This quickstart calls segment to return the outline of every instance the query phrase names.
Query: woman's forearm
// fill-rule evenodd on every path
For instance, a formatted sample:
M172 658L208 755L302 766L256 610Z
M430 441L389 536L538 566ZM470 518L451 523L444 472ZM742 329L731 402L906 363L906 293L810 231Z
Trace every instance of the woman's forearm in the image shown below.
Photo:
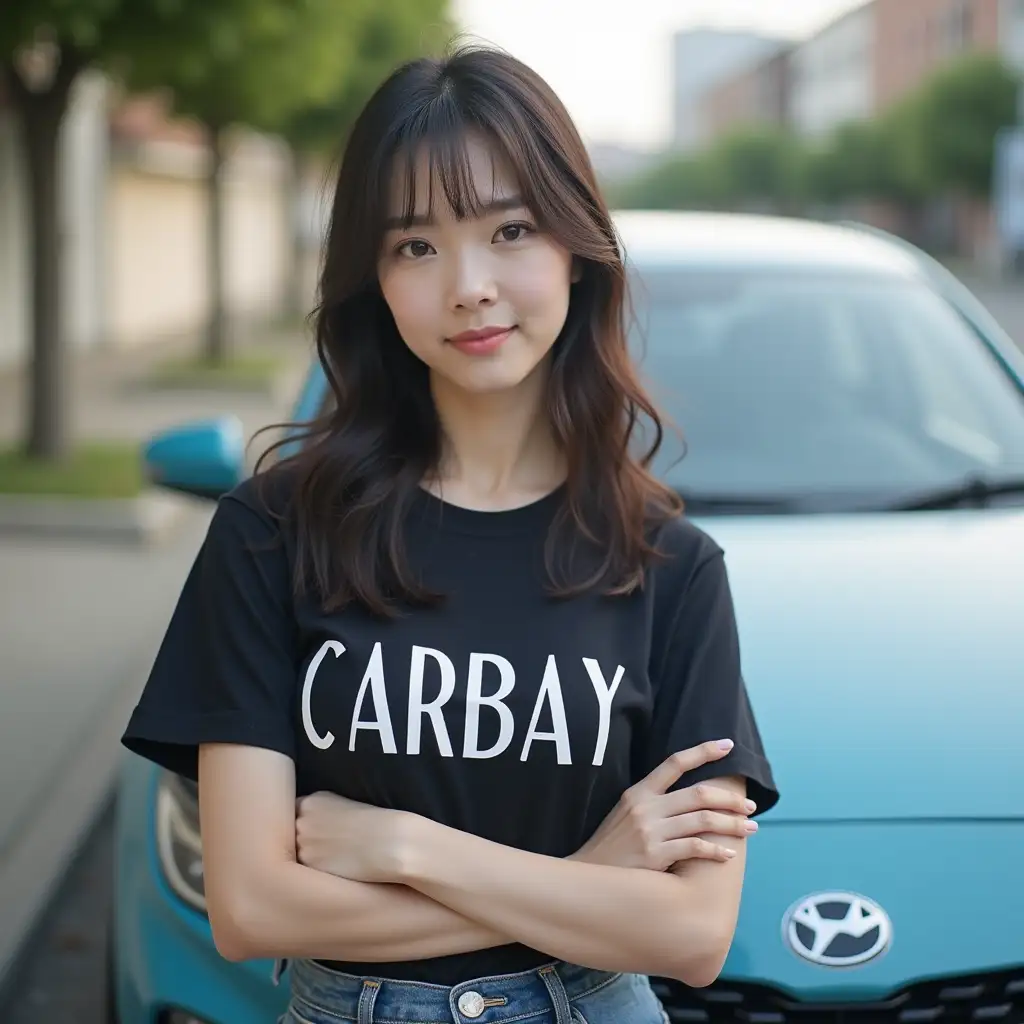
M703 984L719 970L731 940L731 927L713 902L702 898L701 886L685 875L607 866L538 855L506 847L418 817L404 848L398 880L486 927L560 959L598 969L651 974L676 978L690 984ZM736 871L738 866L714 864L715 868Z
M488 926L477 922L403 885L353 882L291 862L281 862L267 869L255 883L239 887L227 911L217 914L215 903L210 907L215 940L221 954L231 960L266 958L311 958L373 962L419 960L495 947L512 941Z

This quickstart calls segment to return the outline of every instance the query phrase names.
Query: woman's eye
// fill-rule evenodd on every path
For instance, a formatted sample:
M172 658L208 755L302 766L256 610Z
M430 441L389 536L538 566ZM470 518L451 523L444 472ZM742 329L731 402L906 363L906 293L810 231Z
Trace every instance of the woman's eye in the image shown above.
M498 235L502 241L511 242L519 241L534 230L532 226L524 222L513 222L503 226L498 230Z
M420 240L411 240L400 245L397 250L399 254L415 259L431 254L432 247L424 241Z

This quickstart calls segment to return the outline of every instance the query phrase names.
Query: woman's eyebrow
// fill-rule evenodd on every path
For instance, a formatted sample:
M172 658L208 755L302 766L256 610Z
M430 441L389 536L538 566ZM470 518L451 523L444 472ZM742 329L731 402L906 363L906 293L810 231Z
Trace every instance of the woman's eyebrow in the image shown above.
M408 218L399 215L388 217L385 222L386 229L390 230L403 229L414 226L427 227L435 225L435 220L428 214L415 214ZM483 215L520 208L524 205L521 195L499 198L480 205L478 214Z

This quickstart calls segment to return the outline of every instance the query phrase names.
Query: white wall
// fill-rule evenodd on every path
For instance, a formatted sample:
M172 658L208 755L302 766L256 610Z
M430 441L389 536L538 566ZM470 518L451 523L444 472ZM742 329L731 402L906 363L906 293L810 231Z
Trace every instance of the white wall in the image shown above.
M21 151L13 119L8 111L0 111L0 368L17 363L26 350L29 325L29 316L27 232L28 228Z
M102 297L104 209L107 152L106 81L98 74L84 74L78 79L70 97L61 140L61 209L59 213L65 246L63 276L66 339L69 346L80 349L100 343L103 331ZM21 363L31 349L31 263L29 205L21 143L10 111L0 111L0 367Z
M109 181L107 232L107 333L112 346L127 347L201 330L208 314L206 158L205 150L181 143L144 143L140 150L114 154ZM281 309L291 260L286 186L287 158L279 145L252 135L235 148L225 161L225 290L229 313L240 319L258 319Z
M791 105L793 124L799 134L811 138L823 137L844 122L870 117L874 109L874 14L871 5L857 10L834 23L795 49L792 56Z
M107 80L98 73L80 76L73 93L64 134L63 185L66 203L65 230L65 328L68 344L77 349L90 348L102 344L105 320L103 300L105 279L104 240L106 216L106 186L109 152L109 134L107 112L109 88Z

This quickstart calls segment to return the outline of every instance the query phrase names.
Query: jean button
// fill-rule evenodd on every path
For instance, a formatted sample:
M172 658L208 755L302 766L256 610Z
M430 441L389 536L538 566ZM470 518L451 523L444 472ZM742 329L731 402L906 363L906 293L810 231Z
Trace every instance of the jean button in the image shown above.
M475 991L467 991L460 996L457 1004L460 1011L464 1016L473 1019L479 1017L485 1010L485 1003L481 994Z

